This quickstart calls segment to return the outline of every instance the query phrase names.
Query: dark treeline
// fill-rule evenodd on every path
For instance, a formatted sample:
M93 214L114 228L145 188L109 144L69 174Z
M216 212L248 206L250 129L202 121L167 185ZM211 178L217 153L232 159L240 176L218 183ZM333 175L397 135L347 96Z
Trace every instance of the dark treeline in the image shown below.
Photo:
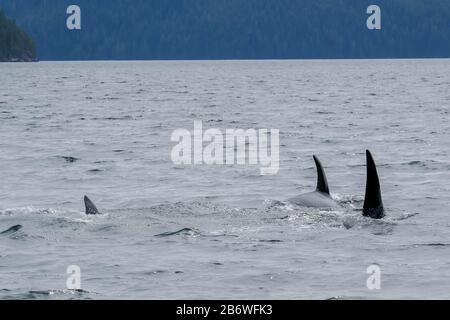
M71 59L249 59L272 58L379 58L450 57L450 0L444 0L214 0L4 0L0 0L0 6L37 41L40 59L66 60ZM82 31L69 31L66 27L66 8L71 4L80 5L82 14ZM374 2L382 8L382 29L373 31L366 28L366 8Z
M0 8L0 61L33 61L36 57L36 51L35 46L32 40L25 32L18 28L13 20L9 20L4 14Z

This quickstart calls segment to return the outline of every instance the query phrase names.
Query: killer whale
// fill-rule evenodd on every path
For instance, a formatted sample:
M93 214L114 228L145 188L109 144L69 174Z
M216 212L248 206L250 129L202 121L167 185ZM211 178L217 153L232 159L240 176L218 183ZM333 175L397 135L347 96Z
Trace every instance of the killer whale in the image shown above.
M372 155L370 151L366 149L366 166L367 170L366 177L366 186L364 202L362 211L364 216L376 219L382 219L385 215L384 208L382 200L380 184L376 166ZM325 209L327 208L331 209L340 207L331 197L325 172L319 159L315 155L313 156L317 170L317 186L315 191L297 196L288 200L290 202L300 206L307 207L321 208Z
M96 215L100 214L100 213L97 208L91 200L86 196L84 196L85 210L85 214L88 215Z
M317 183L316 190L312 192L300 195L289 199L288 201L302 207L327 208L338 208L339 206L331 197L329 189L328 182L326 177L325 172L320 161L317 156L313 155L313 158L315 162L317 171Z
M363 208L363 215L375 219L382 219L385 215L384 208L382 200L380 184L376 166L372 155L370 151L366 149L366 164L367 172L365 198Z
M366 149L366 167L367 171L366 176L366 185L364 203L362 211L364 216L376 219L382 219L385 215L384 208L382 200L380 184L376 166L372 155L370 151ZM304 194L288 199L288 202L304 207L310 207L327 209L340 208L341 206L331 197L328 183L325 172L321 163L317 156L313 155L313 157L317 171L317 183L316 190L312 192ZM100 212L92 201L86 196L84 196L85 210L86 215L98 215Z
M22 230L22 225L16 225L0 233L0 235L7 235L12 234L20 230L21 228Z

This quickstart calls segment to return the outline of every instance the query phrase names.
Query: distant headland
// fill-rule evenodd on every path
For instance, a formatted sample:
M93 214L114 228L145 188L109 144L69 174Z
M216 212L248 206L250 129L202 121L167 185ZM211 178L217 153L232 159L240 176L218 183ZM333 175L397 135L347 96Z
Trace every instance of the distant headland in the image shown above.
M22 30L15 24L15 21L7 18L2 10L0 8L0 62L30 62L37 61L36 46L33 40Z

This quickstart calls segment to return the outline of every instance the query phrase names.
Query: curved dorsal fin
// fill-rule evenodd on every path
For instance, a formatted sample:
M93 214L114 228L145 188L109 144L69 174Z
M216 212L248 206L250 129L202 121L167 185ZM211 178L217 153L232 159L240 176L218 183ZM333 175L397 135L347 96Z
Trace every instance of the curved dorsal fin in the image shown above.
M323 168L318 158L314 155L313 157L316 165L317 171L317 186L316 191L317 191L328 194L329 196L329 189L327 179Z
M22 225L16 225L0 233L0 235L8 235L14 233L18 231L22 228Z
M363 211L363 215L376 219L384 218L384 209L382 201L380 185L376 167L375 163L371 154L369 150L366 150L367 174L366 187L364 204Z
M95 215L100 214L98 210L92 201L86 196L84 198L85 207L85 211L86 215Z

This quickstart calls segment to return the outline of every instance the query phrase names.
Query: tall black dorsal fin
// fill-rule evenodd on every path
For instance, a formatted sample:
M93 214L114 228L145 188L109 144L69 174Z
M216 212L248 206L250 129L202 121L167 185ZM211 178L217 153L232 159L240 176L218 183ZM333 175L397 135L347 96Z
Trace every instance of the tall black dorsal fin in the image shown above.
M365 197L363 211L363 215L369 217L376 219L384 218L384 209L383 205L379 180L375 163L371 154L369 150L366 150L367 171L367 175Z
M95 215L100 214L98 210L92 201L86 196L84 198L85 207L85 211L86 215Z
M329 189L327 179L323 168L319 159L314 155L313 157L316 165L317 171L317 187L316 191L317 191L328 194L329 196Z

